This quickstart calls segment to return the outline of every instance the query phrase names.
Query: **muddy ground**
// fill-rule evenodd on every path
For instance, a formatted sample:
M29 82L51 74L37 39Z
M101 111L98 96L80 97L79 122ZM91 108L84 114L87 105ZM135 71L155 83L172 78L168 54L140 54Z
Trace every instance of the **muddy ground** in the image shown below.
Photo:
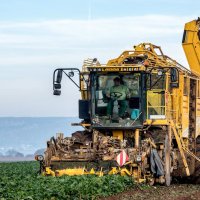
M143 187L137 186L136 188L128 190L128 191L116 195L101 199L102 200L200 200L200 185L184 184L174 184L168 187L164 186L145 186L147 187L141 186Z

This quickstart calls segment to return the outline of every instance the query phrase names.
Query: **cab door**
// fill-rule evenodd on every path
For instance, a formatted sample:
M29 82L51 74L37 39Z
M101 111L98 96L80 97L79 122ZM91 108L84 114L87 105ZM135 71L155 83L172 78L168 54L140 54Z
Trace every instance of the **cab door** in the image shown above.
M147 84L147 119L166 119L166 102L165 98L166 94L166 76L163 72L163 74L156 73L156 72L151 74L149 80Z

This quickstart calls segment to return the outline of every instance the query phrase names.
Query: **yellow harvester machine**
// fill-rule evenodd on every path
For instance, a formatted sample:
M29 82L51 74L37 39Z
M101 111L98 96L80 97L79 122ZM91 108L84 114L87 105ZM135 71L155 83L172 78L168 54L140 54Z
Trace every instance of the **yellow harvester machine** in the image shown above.
M79 118L83 120L77 124L71 125L82 126L84 130L73 133L71 137L64 137L61 132L47 142L47 147L44 158L36 155L36 159L40 161L42 174L55 176L68 175L72 175L95 174L101 176L105 174L118 174L131 176L137 181L152 184L156 182L163 184L170 185L172 177L195 177L199 176L200 168L200 161L199 157L200 145L200 19L185 24L182 44L191 70L184 67L168 56L164 55L160 47L149 43L143 43L136 46L131 50L125 51L118 57L107 62L107 64L100 64L97 59L89 59L85 60L81 71L76 68L59 68L54 71L53 80L54 95L61 95L61 79L65 75L77 86L81 93L82 98L79 101ZM115 98L112 117L107 116L107 108L110 98L104 94L113 86L113 79L116 77L120 78L121 84L126 86L129 90L129 95L126 100L127 104L126 112L123 118L118 116L119 106L117 99L121 95L115 92L110 96ZM75 75L79 75L77 80Z

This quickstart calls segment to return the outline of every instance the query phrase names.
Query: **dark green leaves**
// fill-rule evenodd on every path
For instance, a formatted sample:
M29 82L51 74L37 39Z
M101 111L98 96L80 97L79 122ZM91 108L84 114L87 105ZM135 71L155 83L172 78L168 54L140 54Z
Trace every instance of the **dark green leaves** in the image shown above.
M116 175L110 175L99 177L92 175L83 176L79 176L47 177L43 177L37 174L40 165L36 162L19 162L17 163L0 163L0 199L7 200L15 199L16 200L65 200L95 199L99 197L112 195L123 191L135 185L130 177L123 177Z

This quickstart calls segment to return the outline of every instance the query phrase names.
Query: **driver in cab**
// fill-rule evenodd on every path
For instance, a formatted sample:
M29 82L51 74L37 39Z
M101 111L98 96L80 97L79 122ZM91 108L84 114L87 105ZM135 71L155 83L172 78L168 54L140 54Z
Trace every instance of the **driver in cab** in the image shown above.
M106 95L109 99L109 101L107 107L107 116L112 116L113 112L114 103L117 99L118 102L119 108L118 114L120 118L124 118L125 113L128 106L127 103L126 99L129 98L130 94L128 87L122 84L119 77L115 77L113 81L114 81L114 86L113 86L107 91Z

